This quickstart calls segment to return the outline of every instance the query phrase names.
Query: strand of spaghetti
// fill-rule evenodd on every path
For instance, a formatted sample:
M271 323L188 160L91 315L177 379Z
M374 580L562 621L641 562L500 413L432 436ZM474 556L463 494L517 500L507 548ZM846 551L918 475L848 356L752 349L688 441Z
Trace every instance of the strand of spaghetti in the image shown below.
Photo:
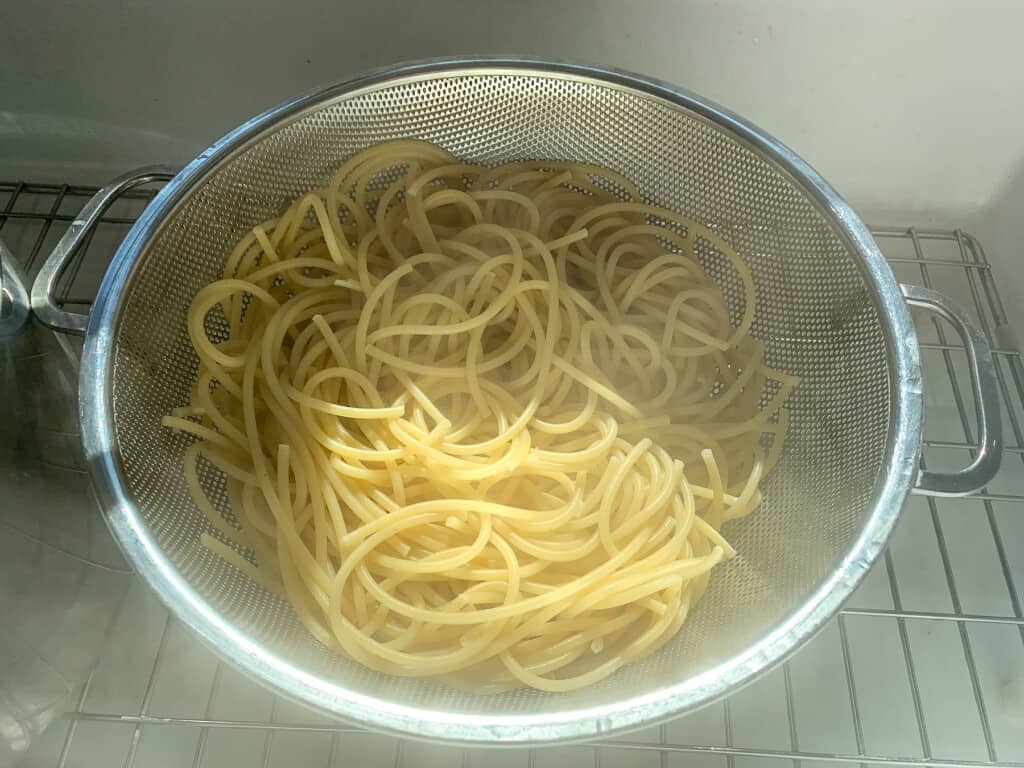
M204 532L201 536L200 541L202 545L262 586L280 597L285 597L283 587L231 548Z

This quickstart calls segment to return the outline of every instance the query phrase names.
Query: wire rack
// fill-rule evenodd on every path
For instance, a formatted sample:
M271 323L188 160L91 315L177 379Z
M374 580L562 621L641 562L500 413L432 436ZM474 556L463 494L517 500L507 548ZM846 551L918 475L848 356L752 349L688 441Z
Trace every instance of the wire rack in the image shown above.
M24 765L42 768L268 766L485 766L489 768L670 767L745 768L762 765L875 765L1024 767L1024 618L1019 587L1024 581L1024 367L998 293L997 282L981 244L966 232L907 229L875 229L875 236L900 280L936 287L968 307L994 346L1007 447L1002 472L983 492L965 499L911 498L888 550L849 603L817 638L782 667L719 704L661 726L589 745L525 750L461 749L408 742L334 722L265 691L201 646L136 580L121 608L101 659L68 708L27 756ZM925 461L934 468L952 469L969 461L975 422L964 351L949 328L929 316L917 319L925 378ZM0 184L0 234L32 274L94 190L76 185ZM154 192L127 194L112 207L59 286L60 302L71 309L87 309L114 249Z

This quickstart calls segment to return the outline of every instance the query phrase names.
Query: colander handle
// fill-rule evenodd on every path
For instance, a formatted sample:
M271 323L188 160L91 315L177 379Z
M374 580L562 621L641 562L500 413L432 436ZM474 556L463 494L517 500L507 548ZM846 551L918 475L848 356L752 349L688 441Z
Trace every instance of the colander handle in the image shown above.
M938 496L962 496L981 490L996 474L1001 463L1002 449L999 392L991 348L984 334L978 330L964 310L958 304L942 294L924 287L902 284L901 289L907 304L934 312L946 320L955 328L965 347L979 428L974 460L962 470L948 473L920 469L916 481L914 491L920 494Z
M96 193L83 208L74 220L40 269L31 289L31 307L34 314L42 323L54 330L79 335L84 335L88 322L88 315L66 311L60 307L55 298L57 282L70 261L103 214L116 199L127 191L144 184L169 181L176 173L171 167L160 165L154 165L135 169L115 179Z

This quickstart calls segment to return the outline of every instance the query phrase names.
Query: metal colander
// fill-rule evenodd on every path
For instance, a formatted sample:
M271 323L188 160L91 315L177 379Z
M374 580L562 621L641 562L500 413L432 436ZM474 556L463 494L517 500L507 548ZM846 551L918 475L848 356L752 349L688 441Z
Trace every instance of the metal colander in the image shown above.
M369 726L435 739L522 742L580 739L656 721L704 705L767 670L816 631L854 588L881 549L917 474L921 419L919 354L904 297L862 224L821 179L791 152L735 116L685 93L623 73L535 62L490 60L433 62L405 67L300 97L249 122L217 143L173 179L130 232L105 280L89 323L81 384L83 438L99 497L129 558L177 615L226 658L293 698ZM758 304L753 334L765 343L768 363L802 378L789 404L792 423L783 459L763 485L764 503L757 513L724 529L740 556L716 570L707 593L674 641L593 687L561 695L522 690L491 696L473 695L431 680L398 679L370 671L316 643L287 605L199 545L207 524L186 490L181 467L188 438L160 427L160 417L186 402L198 365L186 331L186 311L197 290L218 276L236 240L300 194L324 184L344 159L371 144L402 136L433 141L460 157L484 164L526 158L574 160L607 166L633 179L647 200L699 219L734 245L753 271ZM60 311L47 294L80 235L116 191L163 175L152 169L118 181L86 210L45 267L34 292L34 309L50 325L84 329L85 321ZM966 476L921 476L917 482L947 493L984 483L998 460L998 424L989 405L979 458ZM700 253L706 269L720 282L735 312L743 308L740 282L715 250ZM972 347L979 403L989 403L986 349ZM912 299L962 319L937 298L916 288ZM214 475L203 478L213 498L227 510L222 481Z

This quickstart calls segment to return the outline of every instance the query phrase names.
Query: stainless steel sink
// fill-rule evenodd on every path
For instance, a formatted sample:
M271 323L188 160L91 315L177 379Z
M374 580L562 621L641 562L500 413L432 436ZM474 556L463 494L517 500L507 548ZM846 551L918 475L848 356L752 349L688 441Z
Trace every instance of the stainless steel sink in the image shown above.
M127 574L89 497L77 450L74 389L75 346L36 329L30 350L2 352L3 387L0 391L0 708L13 685L32 685L47 702L26 731L33 743L21 765L41 768L259 765L264 766L483 766L487 768L736 767L824 764L1024 767L1024 369L1019 351L1009 344L997 279L980 245L964 232L889 229L874 233L900 279L932 284L970 308L996 349L1007 445L1003 471L981 495L964 499L911 499L885 557L835 622L783 667L722 703L682 719L613 741L543 750L495 751L427 746L347 727L279 699L225 665L173 620L143 585ZM929 318L919 323L926 388L926 460L935 468L958 466L968 451L974 418L963 353ZM59 185L0 185L0 235L31 274L93 190ZM88 304L112 252L148 198L139 193L117 203L60 290L69 305Z

